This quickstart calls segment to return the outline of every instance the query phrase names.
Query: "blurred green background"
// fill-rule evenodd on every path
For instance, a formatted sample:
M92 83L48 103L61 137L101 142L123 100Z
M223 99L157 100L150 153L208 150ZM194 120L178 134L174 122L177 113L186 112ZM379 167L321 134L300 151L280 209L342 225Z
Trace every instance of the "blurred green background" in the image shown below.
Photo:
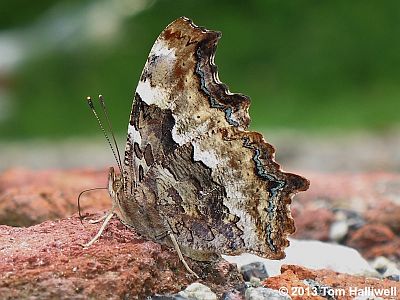
M400 1L235 1L153 0L59 1L50 0L34 1L22 0L0 2L0 135L2 139L45 138L63 138L73 136L89 136L101 134L85 102L86 95L96 96L100 93L105 96L116 132L122 135L126 130L133 93L149 51L155 39L165 26L176 18L183 15L193 19L194 23L223 33L216 56L221 81L227 84L231 91L249 95L253 101L250 110L253 128L264 129L284 128L323 132L331 130L347 131L360 129L383 131L397 127L400 123Z

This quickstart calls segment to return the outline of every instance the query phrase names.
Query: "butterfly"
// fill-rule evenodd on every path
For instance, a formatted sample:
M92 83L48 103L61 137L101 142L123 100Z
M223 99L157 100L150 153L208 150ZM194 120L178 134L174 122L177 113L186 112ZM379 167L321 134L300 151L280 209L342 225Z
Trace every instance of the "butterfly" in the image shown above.
M247 96L230 92L225 84L220 82L214 59L217 43L222 34L195 25L188 18L182 17L169 24L162 32L152 47L136 90L130 116L124 159L120 163L119 175L111 167L109 175L109 192L113 201L113 210L118 207L120 220L144 237L177 249L185 256L201 261L211 261L222 254L236 255L246 252L272 259L284 258L284 250L289 244L287 236L296 231L289 207L293 195L308 188L310 182L301 176L283 172L274 159L275 148L268 144L260 133L248 131L250 120L248 112L250 100Z

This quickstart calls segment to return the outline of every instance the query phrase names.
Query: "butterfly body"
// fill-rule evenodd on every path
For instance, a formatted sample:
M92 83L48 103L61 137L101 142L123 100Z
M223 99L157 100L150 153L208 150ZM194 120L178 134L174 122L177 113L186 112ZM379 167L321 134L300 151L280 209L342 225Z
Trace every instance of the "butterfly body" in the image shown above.
M274 149L259 133L247 131L250 119L248 112L250 101L247 96L232 93L219 81L214 56L220 33L195 26L189 19L179 18L168 26L160 35L153 46L137 87L131 113L122 175L110 175L110 186L119 208L121 220L146 238L172 246L165 232L172 232L185 256L198 260L210 260L222 254L234 255L246 252L254 253L267 258L278 259L284 256L284 248L288 245L287 236L295 230L289 207L293 194L308 188L308 181L300 176L283 172L274 160ZM117 191L114 187L116 181L123 186Z

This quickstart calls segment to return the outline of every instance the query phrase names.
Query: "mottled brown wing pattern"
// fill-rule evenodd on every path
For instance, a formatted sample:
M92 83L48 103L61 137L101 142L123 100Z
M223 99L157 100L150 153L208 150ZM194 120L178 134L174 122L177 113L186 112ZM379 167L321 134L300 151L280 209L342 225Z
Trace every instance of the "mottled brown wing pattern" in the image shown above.
M268 258L283 258L284 248L288 245L287 236L295 230L289 207L293 195L308 188L308 180L297 175L282 172L278 164L274 162L274 148L266 143L261 134L247 131L249 120L248 109L250 101L247 96L231 93L226 86L219 81L214 56L220 33L197 27L187 18L179 18L168 26L160 35L153 46L136 90L128 132L124 169L125 185L125 198L120 205L125 214L125 221L136 227L141 227L140 232L152 239L162 230L170 230L174 233L183 252L190 257L201 260L210 258L213 253L234 254L249 252ZM135 208L142 213L132 212ZM131 213L135 218L129 217Z

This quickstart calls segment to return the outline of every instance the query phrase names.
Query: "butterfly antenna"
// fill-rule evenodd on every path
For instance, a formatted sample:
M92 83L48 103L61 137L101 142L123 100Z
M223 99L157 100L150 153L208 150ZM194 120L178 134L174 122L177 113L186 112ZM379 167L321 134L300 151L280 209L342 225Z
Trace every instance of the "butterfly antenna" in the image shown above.
M99 188L95 188L87 189L85 190L80 193L77 200L78 208L79 218L82 224L83 217L81 213L80 199L83 194L90 191L101 189L108 189L103 187L97 187Z
M118 157L115 150L104 127L97 113L92 100L90 96L88 96L87 99L88 104L90 108L98 122L99 126L101 129L110 147L122 176L122 166L121 161L119 155L118 147L116 145L116 148L118 152ZM112 135L115 142L115 138L113 133L111 132Z
M110 119L108 115L108 111L106 107L104 99L102 95L99 95L99 101L102 107L102 109L106 118L108 128L111 134L114 144L117 154L118 159L118 163L122 176L122 164L121 157L119 149L114 133Z

